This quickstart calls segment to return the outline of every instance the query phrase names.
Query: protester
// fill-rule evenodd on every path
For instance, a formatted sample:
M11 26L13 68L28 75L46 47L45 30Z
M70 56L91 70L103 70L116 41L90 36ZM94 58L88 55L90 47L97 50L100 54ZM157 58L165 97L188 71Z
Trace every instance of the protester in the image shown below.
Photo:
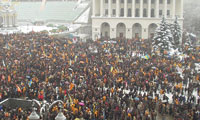
M7 98L17 98L36 99L40 101L45 101L52 103L56 100L62 100L64 103L64 113L67 119L83 118L88 120L95 119L101 120L106 119L125 120L156 120L158 113L164 116L168 115L173 117L178 120L185 119L191 119L196 120L200 118L200 97L199 72L195 70L195 64L200 62L199 48L194 48L192 52L187 52L189 57L181 59L173 56L151 54L151 47L148 41L141 41L122 39L117 39L112 41L100 40L74 43L71 39L57 38L39 33L33 33L26 34L0 35L0 99L1 101ZM27 112L16 112L12 110L2 107L0 113L1 118L20 119L27 118L31 110L23 110ZM48 116L48 120L54 119L60 109L55 105Z

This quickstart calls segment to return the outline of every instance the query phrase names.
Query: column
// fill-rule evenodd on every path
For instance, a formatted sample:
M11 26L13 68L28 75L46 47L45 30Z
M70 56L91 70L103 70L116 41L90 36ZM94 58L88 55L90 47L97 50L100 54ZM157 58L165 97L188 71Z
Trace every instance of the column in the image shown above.
M124 0L124 17L127 17L127 0Z
M10 15L9 20L10 18L10 25L8 26L13 26L13 20L12 22L13 16L14 15Z
M15 15L13 15L13 26L15 26Z
M156 18L159 18L159 0L156 0L156 8L155 12Z
M132 17L135 17L135 0L132 0Z
M179 0L181 1L180 6L181 4L181 8L180 12L181 10L180 14L180 18L183 18L183 7L184 3L183 5L183 0Z
M150 19L151 15L151 0L149 0L148 3L148 16Z
M143 0L140 0L140 17L143 17Z
M113 28L111 25L110 28L110 37L111 39L116 38L116 28Z
M164 17L167 18L167 0L164 0Z
M126 38L128 39L132 39L132 27L130 26L126 28Z
M5 25L5 17L3 16L2 15L3 19L3 28Z
M7 24L7 16L5 14L4 18L5 24L4 24L6 28Z
M15 13L13 16L13 26L15 26Z
M103 7L104 3L104 0L100 0L100 5L101 3L100 8L100 15L103 16L104 14L104 5Z
M12 26L14 26L14 15L12 15Z
M6 15L7 27L9 27L9 15Z
M175 8L176 4L176 0L173 0L173 4L172 2L173 6L172 11L172 18L175 18L175 13L176 9L175 11L176 6Z
M9 15L9 26L12 26L12 17L13 16Z
M17 15L15 13L15 26L17 23Z
M108 0L108 16L111 17L112 13L112 0Z
M95 18L96 10L95 12L96 5L95 1L97 0L92 0L93 4L93 8L92 6L93 10L93 15Z
M119 12L120 6L119 8L120 3L119 5L119 0L116 0L116 17L119 17Z

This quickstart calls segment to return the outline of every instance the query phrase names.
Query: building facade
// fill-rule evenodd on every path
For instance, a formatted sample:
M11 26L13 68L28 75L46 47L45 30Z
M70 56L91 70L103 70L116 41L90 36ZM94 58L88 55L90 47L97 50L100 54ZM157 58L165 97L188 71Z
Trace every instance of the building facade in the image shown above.
M16 19L17 15L15 10L13 6L12 6L10 2L1 2L0 0L0 26L3 27L15 27L16 25Z
M148 39L154 35L155 30L160 22L162 17L164 16L167 20L167 22L172 23L175 19L176 15L178 17L179 23L183 28L183 0L92 0L92 7L93 5L92 14L92 36L93 40L94 40L101 37L111 38L116 38L121 37L129 39L136 38Z

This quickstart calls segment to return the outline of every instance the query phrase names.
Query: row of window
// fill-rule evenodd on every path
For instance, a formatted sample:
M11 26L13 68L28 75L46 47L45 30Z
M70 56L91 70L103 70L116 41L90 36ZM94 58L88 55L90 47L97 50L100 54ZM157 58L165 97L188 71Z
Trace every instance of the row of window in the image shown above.
M135 0L135 3L139 4L140 2L140 0ZM151 0L151 4L155 4L155 1L157 0ZM146 4L147 4L147 1L149 0L143 0L143 3ZM159 0L159 3L162 4L163 4L163 1L165 0ZM116 2L116 0L112 0L112 3L115 4ZM171 0L167 0L167 3L170 4L171 2ZM120 0L120 3L124 3L124 0ZM128 0L128 3L132 3L132 0ZM108 3L108 0L105 0L105 3Z
M140 9L137 8L135 11L135 17L140 17ZM128 17L132 17L132 9L130 8L129 7L127 15ZM147 17L147 10L145 7L143 10L143 17ZM120 17L123 17L124 15L124 8L121 8L120 11ZM155 17L155 10L153 9L151 9L151 17ZM113 9L112 11L112 15L115 16L116 16L116 9ZM162 16L163 14L163 10L159 10L159 16ZM108 14L108 9L105 9L105 16L109 15ZM170 10L167 10L167 16L170 16Z

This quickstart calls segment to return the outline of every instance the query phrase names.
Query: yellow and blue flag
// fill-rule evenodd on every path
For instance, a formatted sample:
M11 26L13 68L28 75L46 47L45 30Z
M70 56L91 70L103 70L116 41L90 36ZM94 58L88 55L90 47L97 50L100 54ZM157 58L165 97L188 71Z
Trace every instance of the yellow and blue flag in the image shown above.
M147 59L147 60L151 57L148 55L149 54L145 55L145 59Z
M29 86L30 88L32 84L32 79L31 79L28 84Z

